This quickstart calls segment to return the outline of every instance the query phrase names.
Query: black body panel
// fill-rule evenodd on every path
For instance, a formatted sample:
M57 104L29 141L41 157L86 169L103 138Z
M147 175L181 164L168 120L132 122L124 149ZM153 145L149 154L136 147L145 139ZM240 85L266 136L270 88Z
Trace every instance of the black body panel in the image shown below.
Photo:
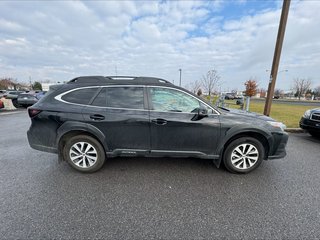
M267 121L273 121L273 119L260 115L219 110L206 103L200 98L182 88L175 86L164 80L156 78L136 78L132 80L116 80L106 77L81 77L72 80L66 84L56 86L34 105L30 108L41 111L36 115L31 117L31 125L28 131L28 139L31 147L38 150L57 153L62 150L61 140L66 134L79 133L86 133L96 138L103 146L108 157L123 156L148 156L193 157L215 159L215 163L219 165L225 149L229 142L236 138L243 136L254 136L264 143L266 150L265 160L285 157L285 148L289 135L279 128L271 126ZM153 109L147 90L151 86L162 88L179 90L199 102L199 105L206 106L210 111L207 115L197 118L197 113L191 112L173 112L157 111ZM128 87L137 86L143 89L143 104L138 109L121 107L108 107L108 101L105 106L91 106L103 88L115 88L123 86ZM72 103L65 101L64 95L76 90L94 87L97 91L91 91L92 96L86 96L87 104Z

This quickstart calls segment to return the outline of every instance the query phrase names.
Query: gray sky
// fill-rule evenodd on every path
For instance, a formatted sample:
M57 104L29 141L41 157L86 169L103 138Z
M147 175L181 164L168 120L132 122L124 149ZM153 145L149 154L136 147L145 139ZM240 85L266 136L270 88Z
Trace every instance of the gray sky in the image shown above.
M31 1L0 1L0 77L12 77L21 82L28 82L29 76L35 81L65 81L81 75L127 75L160 77L178 83L179 75L178 69L182 68L182 78L184 86L198 79L209 70L215 68L220 73L222 82L221 89L226 91L234 89L243 90L245 81L252 77L258 79L259 87L267 88L269 73L266 72L271 66L281 9L281 1L256 1L237 0L233 1L165 1L158 2L130 1ZM280 70L288 69L288 72L279 73L276 88L290 90L294 77L311 78L314 87L320 85L320 13L320 1L292 1L282 55Z

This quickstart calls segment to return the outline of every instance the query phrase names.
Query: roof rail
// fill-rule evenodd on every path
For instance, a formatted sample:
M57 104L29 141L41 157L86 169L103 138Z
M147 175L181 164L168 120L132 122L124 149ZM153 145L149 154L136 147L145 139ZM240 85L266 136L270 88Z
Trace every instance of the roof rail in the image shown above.
M172 83L166 80L158 78L150 77L143 77L125 76L83 76L72 79L67 83L96 83L111 82L126 81L130 81L139 82L144 84L153 83L163 83L172 84Z
M113 80L132 80L138 77L134 76L106 76L106 78L109 78Z

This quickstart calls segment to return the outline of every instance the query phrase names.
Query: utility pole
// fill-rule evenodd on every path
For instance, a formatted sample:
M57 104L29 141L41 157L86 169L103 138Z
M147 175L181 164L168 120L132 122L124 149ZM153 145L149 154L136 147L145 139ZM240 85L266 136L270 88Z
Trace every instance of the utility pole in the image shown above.
M179 85L181 88L181 76L182 72L181 74L182 70L183 69L179 69L180 74L180 78Z
M266 103L265 101L264 114L265 115L269 116L270 114L271 107L274 90L277 77L278 70L280 58L283 42L286 26L289 11L290 3L291 0L283 0L283 3L281 16L280 21L277 38L274 55L272 65L268 89Z
M30 90L33 90L33 88L31 80L31 76L29 76Z

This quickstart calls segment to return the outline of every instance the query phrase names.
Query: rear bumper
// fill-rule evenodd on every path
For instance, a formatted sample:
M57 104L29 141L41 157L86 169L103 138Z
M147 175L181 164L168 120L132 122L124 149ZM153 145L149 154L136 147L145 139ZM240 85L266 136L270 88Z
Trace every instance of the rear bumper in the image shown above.
M58 154L58 150L55 148L42 145L40 145L32 144L29 140L29 143L30 147L36 150L37 150L45 152L53 153Z
M269 152L268 160L278 159L283 158L286 156L286 150L285 150L288 140L289 135L285 132L276 132L278 133L273 133L274 143L273 142L273 147L270 153Z
M54 146L53 141L50 141L48 136L44 136L40 137L39 132L35 131L32 131L34 130L30 128L27 132L27 136L30 147L36 150L53 153L58 153L58 149Z

